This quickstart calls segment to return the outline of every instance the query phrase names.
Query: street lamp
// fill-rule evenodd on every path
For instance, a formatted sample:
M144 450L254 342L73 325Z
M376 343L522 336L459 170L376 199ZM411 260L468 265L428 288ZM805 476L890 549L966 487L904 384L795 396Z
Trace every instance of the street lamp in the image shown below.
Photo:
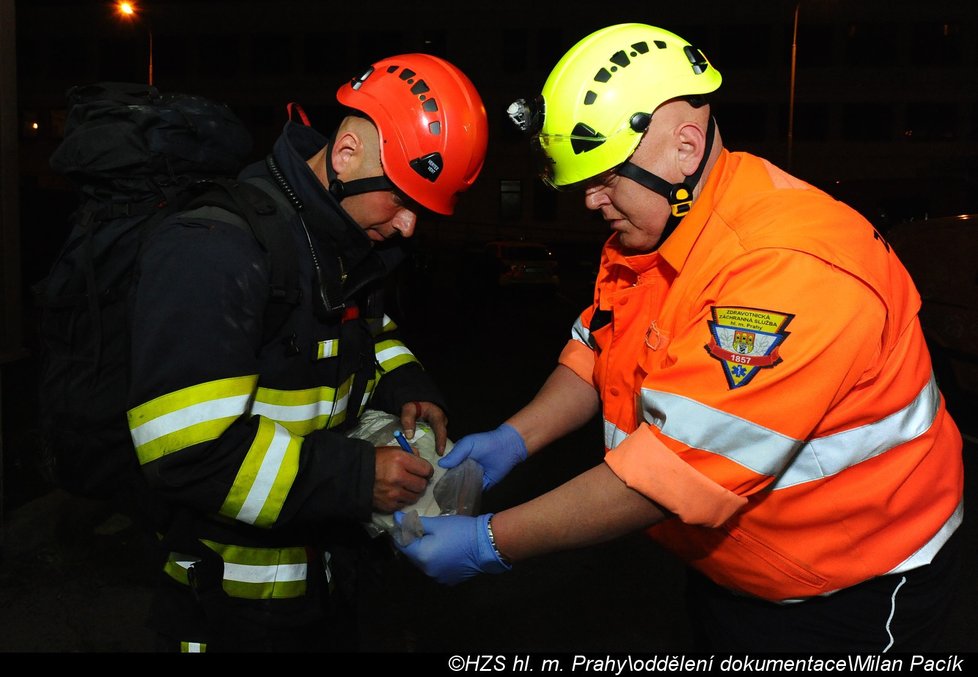
M133 3L121 1L116 4L116 8L119 14L128 20L135 20L139 18L138 9ZM147 24L147 29L149 40L148 71L148 84L153 87L153 36L151 27Z
M792 36L790 71L789 114L788 121L787 144L787 170L791 172L793 157L793 138L794 116L796 65L797 47L798 25L801 2L796 3L794 14L794 22Z

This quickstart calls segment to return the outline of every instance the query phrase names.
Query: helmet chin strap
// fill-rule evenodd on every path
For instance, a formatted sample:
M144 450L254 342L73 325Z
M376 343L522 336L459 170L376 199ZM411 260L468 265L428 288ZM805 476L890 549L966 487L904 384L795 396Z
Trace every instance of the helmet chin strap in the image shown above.
M328 152L324 161L328 180L328 192L339 202L348 197L369 192L382 191L386 192L395 190L395 186L386 175L343 181L339 179L333 167ZM334 140L330 138L330 148Z
M617 170L617 174L630 179L667 199L670 206L671 212L659 241L660 245L671 234L683 217L691 208L693 197L693 190L701 178L712 149L715 131L715 120L711 115L708 125L705 150L696 171L682 182L673 184L650 172L626 160Z

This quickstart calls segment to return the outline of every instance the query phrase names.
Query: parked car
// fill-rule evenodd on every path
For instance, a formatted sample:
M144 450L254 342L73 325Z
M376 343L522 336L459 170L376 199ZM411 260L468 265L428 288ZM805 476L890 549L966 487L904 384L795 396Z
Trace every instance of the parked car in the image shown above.
M549 248L543 243L519 240L498 240L486 243L482 251L481 270L490 284L499 288L522 287L536 287L554 289L559 285L558 262Z
M938 380L950 402L953 396L978 395L978 214L963 215L910 221L891 227L886 237L913 278L922 298L921 323L930 346Z

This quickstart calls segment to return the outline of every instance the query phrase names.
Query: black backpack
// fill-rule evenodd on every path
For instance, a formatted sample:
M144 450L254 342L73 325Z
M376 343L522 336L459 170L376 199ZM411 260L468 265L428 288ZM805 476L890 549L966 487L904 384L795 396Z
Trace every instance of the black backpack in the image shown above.
M251 135L241 121L224 105L188 94L161 94L156 88L138 84L100 83L70 88L64 138L49 160L54 171L71 179L80 191L80 204L72 216L70 232L48 275L33 288L39 309L39 423L43 471L55 484L74 494L100 499L130 498L142 480L127 423L126 409L129 380L129 335L127 297L140 245L146 234L172 214L206 205L221 207L241 216L271 259L271 285L266 322L266 337L281 326L298 297L296 250L272 197L253 184L234 180L252 149Z

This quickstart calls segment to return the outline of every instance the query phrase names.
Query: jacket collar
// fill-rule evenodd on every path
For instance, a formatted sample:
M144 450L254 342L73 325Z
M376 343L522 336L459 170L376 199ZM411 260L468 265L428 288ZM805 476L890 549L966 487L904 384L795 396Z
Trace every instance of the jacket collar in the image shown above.
M403 247L397 240L375 245L359 225L342 208L339 202L325 187L307 163L307 159L329 143L329 139L311 127L289 120L273 148L273 156L303 205L302 215L319 252L326 273L342 286L344 299L348 299L365 285L386 275L406 257Z

